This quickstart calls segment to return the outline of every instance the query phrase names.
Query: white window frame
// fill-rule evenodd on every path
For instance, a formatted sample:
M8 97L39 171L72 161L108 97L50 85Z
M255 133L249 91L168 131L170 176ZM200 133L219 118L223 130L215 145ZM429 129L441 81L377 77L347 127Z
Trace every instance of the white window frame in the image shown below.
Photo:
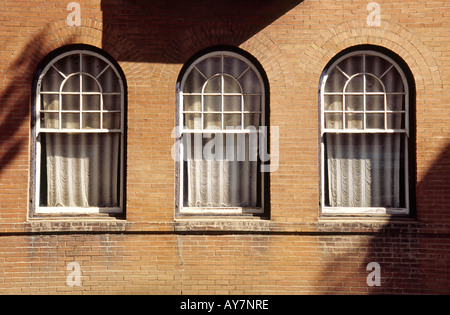
M178 112L177 130L179 131L177 135L179 147L179 156L180 158L178 170L178 212L180 214L203 215L231 215L254 214L262 215L265 211L264 199L264 173L260 177L260 199L261 207L186 207L183 205L184 199L184 150L182 138L184 134L225 134L229 133L236 134L247 134L256 133L256 136L263 132L260 127L257 131L244 129L244 114L255 113L260 114L260 126L266 126L265 101L265 87L263 79L259 71L252 62L240 54L231 51L221 50L217 50L203 55L194 61L187 69L184 73L180 84L178 104L177 112ZM223 90L224 83L221 84L222 88L221 93L206 93L204 92L208 79L204 83L201 93L184 93L183 91L187 78L192 70L201 62L207 58L221 56L222 71L213 75L210 79L215 76L222 75L234 77L223 72L224 57L233 57L239 59L245 63L248 67L236 80L242 76L251 68L257 76L261 89L261 93L245 93L246 96L257 95L261 97L261 107L259 112L253 111L252 112L244 111L244 93L225 93ZM221 111L204 111L203 95L219 96L230 95L241 96L242 111L223 111L223 99ZM185 113L196 114L201 114L201 123L203 128L204 124L203 117L203 113L212 114L222 114L222 129L191 129L184 128L184 122L183 118ZM241 114L242 130L228 130L223 128L224 121L223 114ZM184 111L183 100L184 95L197 96L201 96L201 111ZM265 152L267 143L260 143L258 140L258 151ZM240 88L242 92L242 86Z
M335 61L326 71L322 79L320 87L320 125L321 131L320 135L321 153L321 213L324 215L383 215L410 215L409 162L409 145L410 131L409 118L410 112L409 87L407 79L403 70L393 59L381 53L371 50L358 50L344 55ZM362 134L377 133L381 134L394 133L402 133L406 135L404 147L405 153L404 161L405 173L405 208L367 207L331 207L325 205L326 186L325 185L325 176L327 176L325 169L325 151L326 151L324 138L326 133L341 133L346 134L355 133ZM366 125L366 97L363 97L364 101L363 112L357 112L364 115L363 129L346 129L345 124L345 113L347 112L345 106L345 97L343 97L342 111L335 111L343 114L343 124L342 129L327 129L325 126L325 113L330 113L334 111L325 111L325 95L366 95L366 77L365 79L366 69L366 55L376 56L384 59L391 63L391 67L379 78L382 78L393 66L401 76L404 89L404 92L397 92L387 93L383 84L384 92L379 93L373 92L367 92L370 95L384 95L384 110L379 112L375 111L370 111L370 113L384 113L384 130L376 129L368 129ZM344 73L343 74L347 77L347 81L344 86L342 93L329 92L325 92L326 85L329 73L342 61L355 55L363 55L363 67L362 72L350 76ZM400 94L405 96L405 111L388 111L386 107L386 94ZM405 129L386 129L386 113L395 113L404 112L405 116ZM354 92L346 93L345 88L352 78L363 73L363 93L358 93Z
M96 214L101 213L118 214L123 213L124 205L124 149L125 103L125 92L124 83L121 75L112 62L100 54L90 50L82 49L74 49L58 55L54 58L45 66L40 75L37 82L35 105L35 135L36 139L35 158L35 201L34 214ZM40 196L41 162L42 158L41 153L41 135L44 133L65 133L69 134L104 133L120 133L120 148L119 191L118 195L119 201L119 207L52 207L40 206ZM60 105L62 95L80 95L81 111L62 111L60 106L59 110L41 110L41 96L47 94L58 95ZM82 86L83 75L87 75L96 81L100 89L100 92L63 92L62 88L67 80L71 77L79 74L80 80L80 91ZM117 77L120 87L120 93L106 93L102 91L102 87L98 79L108 68L112 69ZM55 63L61 59L74 54L79 54L80 60L80 71L66 75L54 67ZM58 92L53 91L41 91L42 81L48 71L52 67L64 77ZM98 58L108 65L95 77L89 73L82 71L83 60L82 55L89 55ZM62 112L67 113L71 112L80 114L80 129L63 129L61 125L61 116ZM84 112L89 113L100 113L100 128L82 129L82 117ZM59 124L58 129L46 128L41 127L41 113L59 113ZM109 129L103 128L103 113L120 113L120 129ZM100 110L82 110L83 95L100 95ZM104 110L103 105L103 95L120 95L120 110Z

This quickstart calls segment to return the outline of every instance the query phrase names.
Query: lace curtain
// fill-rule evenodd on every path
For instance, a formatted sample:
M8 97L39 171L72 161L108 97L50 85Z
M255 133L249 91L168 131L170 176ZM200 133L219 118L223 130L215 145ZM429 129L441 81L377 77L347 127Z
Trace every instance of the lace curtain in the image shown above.
M402 134L326 134L326 157L328 176L328 189L329 207L377 207L398 208L402 206L400 198L404 175L403 165L404 157L404 146Z
M212 135L212 139L207 138L203 140L203 145L199 146L194 144L195 135L192 138L188 135L185 136L186 159L187 193L187 206L192 207L257 207L257 175L258 166L256 152L257 146L255 141L250 141L249 138L255 136L246 134L232 135L228 135L228 139L232 138L232 143L226 141L226 135L217 133ZM195 152L196 148L203 152ZM214 156L207 157L212 152ZM201 158L196 158L196 156L201 156Z
M46 134L47 199L47 205L51 207L117 207L119 204L117 184L119 179L119 151L120 136L117 132L110 134Z

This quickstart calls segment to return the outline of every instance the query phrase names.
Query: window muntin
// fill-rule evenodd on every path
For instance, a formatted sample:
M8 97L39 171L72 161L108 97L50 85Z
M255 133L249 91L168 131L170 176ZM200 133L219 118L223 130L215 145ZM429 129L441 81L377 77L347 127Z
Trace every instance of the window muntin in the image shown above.
M88 51L79 51L65 54L52 62L44 71L38 83L38 112L39 118L37 127L39 132L122 132L123 87L118 73L107 59Z
M397 214L409 214L408 177L408 148L409 130L408 85L404 74L399 66L389 57L373 51L357 51L343 56L328 68L323 80L321 90L322 196L322 214L362 214L366 213Z
M123 208L123 170L124 148L124 87L120 74L112 63L101 54L88 50L72 50L58 56L46 65L38 79L36 98L36 208L35 213L63 213L67 212L84 213L96 213L100 212L121 213Z
M184 160L180 164L180 213L224 213L229 214L252 213L263 213L263 176L258 172L260 163L255 153L265 144L258 142L259 127L265 125L264 106L264 87L262 79L256 67L248 60L239 54L226 51L219 51L204 55L192 63L181 80L180 102L181 156ZM205 157L205 152L213 152L213 158Z

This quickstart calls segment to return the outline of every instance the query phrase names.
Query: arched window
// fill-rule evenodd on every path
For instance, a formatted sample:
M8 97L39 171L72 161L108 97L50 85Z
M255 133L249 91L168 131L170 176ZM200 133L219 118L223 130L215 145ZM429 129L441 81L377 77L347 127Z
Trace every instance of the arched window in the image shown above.
M215 51L202 55L189 64L181 79L179 99L180 152L183 161L179 165L179 207L180 213L253 213L264 213L264 177L259 170L261 162L257 154L265 144L260 141L261 126L266 126L265 105L265 86L260 72L251 61L239 53L228 51Z
M343 213L354 214L408 214L410 210L409 197L409 161L408 156L413 145L410 144L410 97L408 80L402 68L392 59L386 55L373 50L357 50L341 56L327 68L321 87L321 125L322 155L322 213L329 214Z
M119 213L123 210L124 121L125 88L121 73L116 63L99 50L83 46L74 48L67 47L61 52L52 53L52 59L44 64L37 80L35 107L36 157L35 161L36 177L36 213L99 212Z

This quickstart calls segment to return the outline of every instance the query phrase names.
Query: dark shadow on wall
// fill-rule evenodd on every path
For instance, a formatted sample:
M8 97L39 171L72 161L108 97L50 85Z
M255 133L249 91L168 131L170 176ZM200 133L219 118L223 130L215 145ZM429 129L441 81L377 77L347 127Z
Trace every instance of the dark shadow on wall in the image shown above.
M146 0L102 0L101 4L103 15L103 46L106 50L111 43L116 43L122 38L133 44L135 49L140 49L140 60L132 60L134 55L130 53L120 57L120 61L127 61L173 63L183 63L200 50L211 46L220 45L238 46L293 8L305 0L278 0L256 1L230 0L201 0L197 1L175 0L168 1Z
M318 284L325 288L323 294L450 294L450 142L430 167L424 177L420 178L416 188L417 218L406 219L393 217L382 223L374 220L349 223L347 229L356 232L319 236L324 263L321 275L318 280ZM374 267L368 264L376 262L379 266L378 276ZM379 283L374 282L379 275Z

